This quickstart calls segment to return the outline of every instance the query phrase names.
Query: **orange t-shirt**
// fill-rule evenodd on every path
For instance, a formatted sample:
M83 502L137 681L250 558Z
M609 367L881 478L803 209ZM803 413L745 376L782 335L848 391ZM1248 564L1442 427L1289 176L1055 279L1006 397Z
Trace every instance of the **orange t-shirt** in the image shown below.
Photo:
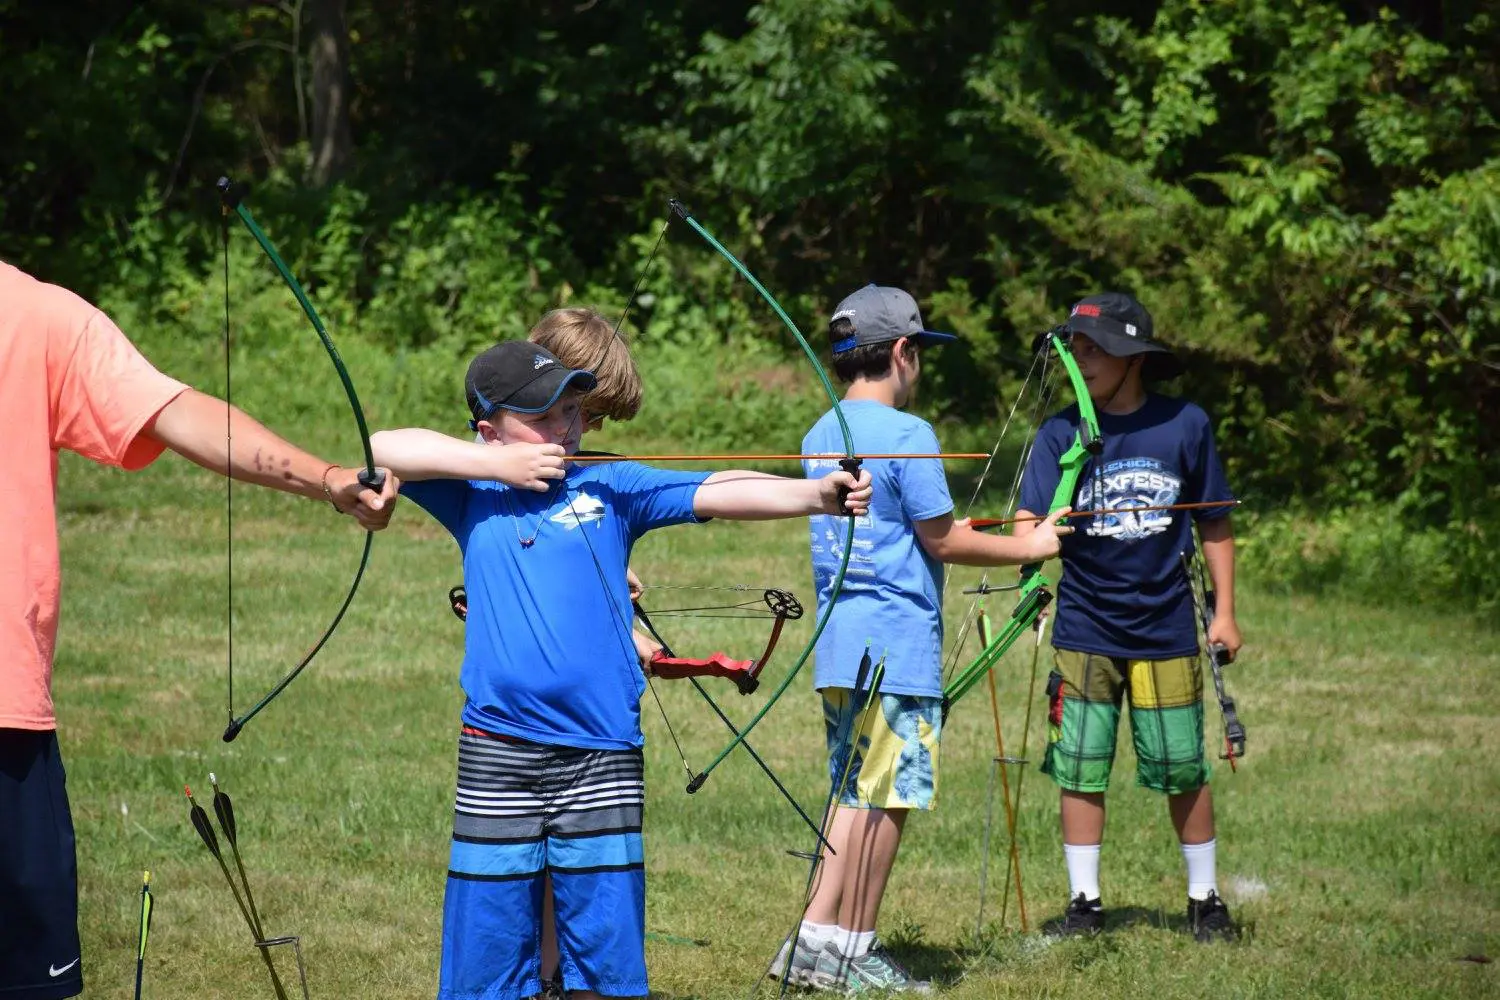
M60 573L55 504L59 449L68 449L100 463L136 470L150 464L164 448L140 430L187 386L157 371L100 310L63 288L39 281L0 261L0 432L3 436L4 469L0 471L0 728L47 730L55 728L51 681L60 593Z

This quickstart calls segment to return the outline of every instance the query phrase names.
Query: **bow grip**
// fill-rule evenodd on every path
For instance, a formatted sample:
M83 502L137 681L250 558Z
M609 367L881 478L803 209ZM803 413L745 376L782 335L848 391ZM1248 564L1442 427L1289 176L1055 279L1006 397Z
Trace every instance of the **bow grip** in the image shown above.
M857 479L862 466L862 460L854 457L840 459L838 463L841 469ZM850 488L840 487L838 491L838 498L841 508L845 504L850 493Z
M361 470L358 474L358 480L362 485L378 492L383 488L386 477L385 470L370 467Z

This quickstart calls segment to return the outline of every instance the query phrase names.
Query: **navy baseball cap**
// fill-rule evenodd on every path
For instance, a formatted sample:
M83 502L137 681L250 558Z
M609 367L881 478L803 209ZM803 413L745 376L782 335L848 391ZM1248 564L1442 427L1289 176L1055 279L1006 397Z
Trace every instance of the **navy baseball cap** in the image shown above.
M490 417L498 408L524 413L541 413L553 406L567 388L574 388L586 392L595 388L596 378L590 371L569 369L548 351L528 341L507 341L491 347L474 358L469 367L465 379L466 400L476 422Z
M862 346L891 342L906 336L923 348L957 341L956 335L925 330L917 304L910 294L898 288L878 286L872 283L849 295L839 303L830 319L830 324L840 320L849 320L854 332L832 343L832 353L837 354Z

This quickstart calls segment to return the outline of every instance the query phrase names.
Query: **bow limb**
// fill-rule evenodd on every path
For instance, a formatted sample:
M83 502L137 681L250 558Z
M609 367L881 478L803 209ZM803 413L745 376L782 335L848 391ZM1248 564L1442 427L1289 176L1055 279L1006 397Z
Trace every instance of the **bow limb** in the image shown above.
M354 417L363 452L364 468L359 474L359 482L378 491L384 484L384 472L375 467L366 418L349 373L331 338L303 288L243 203L244 187L221 177L217 185L225 212L234 212L267 256L299 304L327 352L343 386ZM242 715L236 717L233 708L231 659L229 723L222 737L225 742L233 741L247 722L269 705L313 660L337 629L354 598L369 560L373 534L367 531L360 560L347 594L330 623L304 656L270 691Z
M734 660L721 651L702 658L683 658L672 656L662 649L649 662L650 673L656 677L671 680L688 678L717 677L731 680L742 695L752 694L758 686L758 682L751 672L754 665L753 660Z
M840 400L816 352L780 304L743 263L719 242L680 202L672 200L671 210L695 231L738 272L767 303L799 345L810 362L828 398L842 435L846 457L839 462L845 471L857 474L860 464L853 442L852 433L840 407ZM785 693L810 658L833 612L842 589L853 547L856 520L850 516L845 536L844 550L827 595L824 609L815 623L812 635L783 680L766 702L749 721L689 784L688 792L696 792L709 776L765 717Z
M803 615L803 608L794 595L787 591L768 589L764 595L765 602L776 617L766 644L760 656L754 661L751 670L751 676L757 683L761 673L768 664L776 648L783 631L785 623L789 620L799 620Z

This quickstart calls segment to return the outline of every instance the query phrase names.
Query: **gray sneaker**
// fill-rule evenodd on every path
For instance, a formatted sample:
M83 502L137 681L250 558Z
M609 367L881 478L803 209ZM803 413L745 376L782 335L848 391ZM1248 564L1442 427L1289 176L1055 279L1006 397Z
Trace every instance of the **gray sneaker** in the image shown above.
M802 936L798 935L795 939L786 939L766 972L767 977L780 982L784 976L790 985L804 986L812 985L812 978L820 953ZM790 961L790 971L788 972L788 961Z
M842 955L833 944L826 945L819 956L808 984L821 989L841 988L851 994L881 991L925 993L933 992L932 983L915 979L891 957L884 947L877 940L866 954L851 959Z

